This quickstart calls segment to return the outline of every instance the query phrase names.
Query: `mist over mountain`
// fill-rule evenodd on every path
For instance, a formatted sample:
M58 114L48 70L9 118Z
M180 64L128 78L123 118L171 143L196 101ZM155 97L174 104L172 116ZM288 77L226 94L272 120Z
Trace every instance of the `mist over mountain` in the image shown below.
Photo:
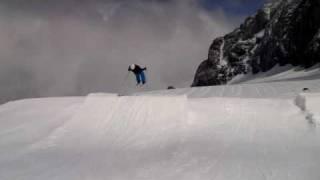
M170 85L179 86L180 82L190 84L199 60L205 58L206 47L211 43L211 39L229 32L239 24L242 17L229 16L221 8L213 9L209 11L203 8L196 0L159 0L155 1L137 0L105 0L31 0L27 1L19 0L2 0L0 6L0 103L15 99L54 96L71 96L85 95L91 92L114 92L125 91L130 92L130 88L135 86L134 78L131 74L128 79L125 79L128 66L133 63L148 67L148 89L163 89Z

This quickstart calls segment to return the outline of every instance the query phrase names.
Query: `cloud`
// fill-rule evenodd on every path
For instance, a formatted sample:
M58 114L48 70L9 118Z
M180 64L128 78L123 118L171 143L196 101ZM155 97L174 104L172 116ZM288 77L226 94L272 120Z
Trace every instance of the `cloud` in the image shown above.
M17 0L4 1L0 2L0 85L1 102L13 99L32 97L76 95L85 95L91 92L129 92L136 91L134 77L130 74L129 79L125 79L128 65L134 63L148 66L148 89L162 89L170 85L177 86L181 84L190 84L198 64L207 57L207 50L211 42L215 37L220 36L230 31L240 22L241 18L235 17L228 17L221 9L210 12L203 10L196 0L146 0L120 1L85 0L80 2L69 0L33 0L27 1Z

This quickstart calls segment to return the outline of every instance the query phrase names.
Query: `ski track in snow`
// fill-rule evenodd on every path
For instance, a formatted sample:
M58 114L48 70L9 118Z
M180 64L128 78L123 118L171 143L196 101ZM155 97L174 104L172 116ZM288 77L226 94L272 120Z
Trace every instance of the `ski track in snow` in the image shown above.
M226 180L239 179L254 180L277 179L286 180L299 179L318 180L320 176L318 169L320 165L320 137L318 125L310 124L307 118L308 113L313 115L313 121L318 123L320 98L319 87L319 79L310 81L261 83L255 84L244 84L223 86L148 92L134 96L118 96L114 94L93 94L83 98L56 98L16 101L0 106L0 179L30 180L57 179L75 180L84 179L96 180L109 179L124 180L159 179L164 180L183 179L187 180L196 179L219 179ZM294 99L304 86L309 88L314 92L305 94L306 113L302 111L294 104Z

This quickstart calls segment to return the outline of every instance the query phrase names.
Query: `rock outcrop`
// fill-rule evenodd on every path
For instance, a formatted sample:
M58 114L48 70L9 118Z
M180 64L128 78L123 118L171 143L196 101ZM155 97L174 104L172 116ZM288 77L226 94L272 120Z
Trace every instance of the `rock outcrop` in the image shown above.
M222 37L215 39L209 49L209 54L208 59L201 63L196 73L192 86L203 86L224 84L230 80L235 76L239 74L245 74L249 72L256 73L268 71L277 64L282 65L290 64L308 67L320 62L320 0L276 0L276 1L268 3L253 16L247 18L243 24L238 28L232 32Z

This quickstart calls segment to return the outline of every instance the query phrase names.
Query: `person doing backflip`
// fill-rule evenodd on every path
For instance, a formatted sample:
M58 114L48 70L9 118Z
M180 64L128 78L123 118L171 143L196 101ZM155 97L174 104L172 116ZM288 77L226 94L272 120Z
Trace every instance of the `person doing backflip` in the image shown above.
M144 71L148 69L146 67L142 68L139 65L133 64L129 66L128 71L130 71L134 73L136 77L137 85L142 84L143 86L146 82L146 79Z

